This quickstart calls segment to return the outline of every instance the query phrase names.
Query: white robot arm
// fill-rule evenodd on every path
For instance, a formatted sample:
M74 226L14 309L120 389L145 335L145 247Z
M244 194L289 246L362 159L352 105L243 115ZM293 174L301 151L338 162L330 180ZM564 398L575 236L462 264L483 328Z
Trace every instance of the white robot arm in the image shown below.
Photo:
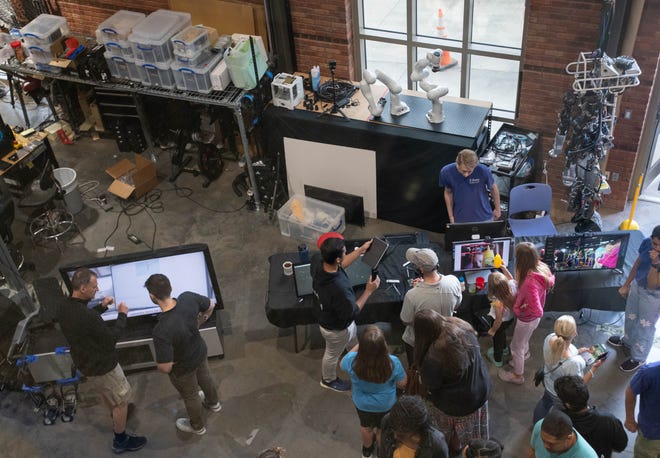
M360 82L360 87L363 94L369 105L369 111L375 117L380 117L383 111L386 99L382 98L377 102L375 102L370 86L378 80L384 83L390 92L390 99L391 103L390 110L391 115L395 116L399 116L408 112L409 108L405 102L402 102L399 96L402 90L401 86L390 77L379 70L375 70L375 75L366 69L363 72L363 78Z
M440 69L440 62L442 55L442 50L436 49L417 61L414 66L413 72L410 77L413 82L418 82L421 89L427 92L427 97L432 103L432 109L426 113L427 120L431 123L440 123L444 121L443 107L440 98L448 94L449 88L431 84L425 80L430 76L427 67L431 66L431 69L435 72Z

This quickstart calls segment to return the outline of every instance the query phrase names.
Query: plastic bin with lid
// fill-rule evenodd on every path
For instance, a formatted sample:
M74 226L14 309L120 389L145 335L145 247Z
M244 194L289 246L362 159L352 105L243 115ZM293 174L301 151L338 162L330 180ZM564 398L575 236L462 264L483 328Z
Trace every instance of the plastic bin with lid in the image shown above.
M21 34L27 46L31 46L46 47L62 36L69 34L69 28L65 17L47 14L41 14L21 29Z
M202 25L196 25L188 27L181 31L171 38L173 46L173 51L175 55L185 58L192 58L196 56L203 50L211 46L217 40L218 36L217 29L210 27L206 27Z
M33 45L28 47L28 53L34 63L48 64L57 57L51 50L49 45L44 48L37 46Z
M343 232L345 228L345 212L344 208L315 199L295 194L277 211L281 234L290 237L315 243L321 235L327 232Z
M134 27L128 38L133 50L134 55L136 59L148 63L162 63L171 61L173 55L172 50L172 44L170 40L175 34L191 24L191 17L189 13L164 10L161 9L154 12L149 15L142 21Z
M218 53L214 53L210 51L204 53L205 59L202 63L195 66L191 66L185 63L176 61L172 63L171 67L175 82L178 89L198 92L203 93L208 93L212 91L212 87L210 73L222 59L222 55Z
M173 73L170 68L170 63L164 63L160 62L156 63L147 62L136 60L136 64L140 77L140 81L147 86L154 86L171 89L175 87L175 83Z
M105 44L109 42L126 42L134 26L144 20L146 16L142 13L124 10L119 10L99 25L96 31L96 36L98 41Z
M123 79L127 79L140 82L141 78L134 60L127 57L114 55L107 51L104 54L104 55L111 74L114 78Z
M197 66L208 60L211 53L218 53L211 48L206 48L200 50L197 54L187 57L176 55L174 57L173 62L178 62L188 66Z
M125 57L134 58L133 49L130 44L127 40L119 40L115 41L104 42L105 50L113 55Z

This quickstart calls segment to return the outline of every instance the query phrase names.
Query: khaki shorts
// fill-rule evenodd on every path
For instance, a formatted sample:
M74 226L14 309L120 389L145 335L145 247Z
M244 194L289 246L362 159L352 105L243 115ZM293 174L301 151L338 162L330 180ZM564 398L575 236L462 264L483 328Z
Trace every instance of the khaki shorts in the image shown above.
M87 377L87 381L92 387L103 399L110 407L115 407L124 403L128 403L131 395L131 387L126 378L120 365L118 363L114 369L103 375Z

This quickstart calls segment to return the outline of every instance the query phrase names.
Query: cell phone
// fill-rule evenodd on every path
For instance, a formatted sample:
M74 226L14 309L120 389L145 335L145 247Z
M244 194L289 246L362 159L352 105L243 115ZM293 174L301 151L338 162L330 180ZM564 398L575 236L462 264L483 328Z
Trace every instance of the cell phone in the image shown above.
M596 344L589 348L589 351L582 353L581 354L587 365L591 365L600 360L607 358L609 351L601 344Z
M371 281L375 281L376 278L378 274L378 270L374 269L372 269L371 274Z

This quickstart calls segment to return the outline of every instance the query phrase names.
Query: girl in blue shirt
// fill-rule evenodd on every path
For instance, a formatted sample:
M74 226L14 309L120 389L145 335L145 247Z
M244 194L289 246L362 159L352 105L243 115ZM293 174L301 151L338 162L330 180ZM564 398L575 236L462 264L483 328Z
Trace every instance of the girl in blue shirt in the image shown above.
M352 399L355 405L360 422L360 432L363 445L362 452L363 458L368 458L372 456L376 440L380 433L380 426L382 418L389 411L396 401L396 387L405 388L406 378L405 372L398 358L389 354L389 350L383 332L376 326L370 324L359 338L358 343L341 361L341 368L350 375L352 386Z

